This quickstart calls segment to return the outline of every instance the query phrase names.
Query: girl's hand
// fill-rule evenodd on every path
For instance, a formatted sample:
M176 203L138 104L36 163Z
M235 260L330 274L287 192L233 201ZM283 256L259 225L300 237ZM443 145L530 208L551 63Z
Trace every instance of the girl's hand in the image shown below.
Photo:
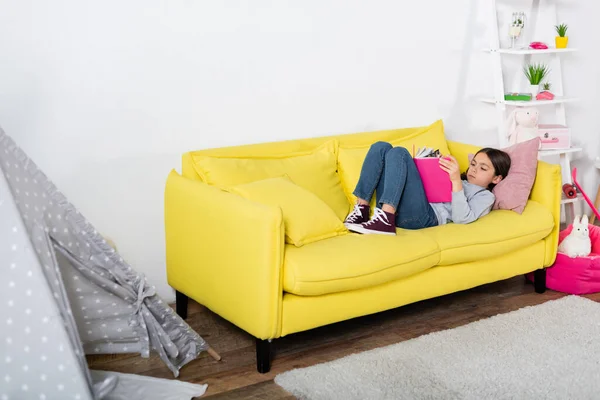
M440 168L448 173L451 181L455 183L461 182L461 175L458 163L456 159L453 156L450 155L441 157L439 162L440 164Z

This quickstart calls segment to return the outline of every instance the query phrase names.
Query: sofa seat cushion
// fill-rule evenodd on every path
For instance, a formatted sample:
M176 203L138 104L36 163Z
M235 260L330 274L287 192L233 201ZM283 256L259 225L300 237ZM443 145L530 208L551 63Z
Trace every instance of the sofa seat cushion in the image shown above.
M440 265L450 265L500 256L525 247L545 238L552 230L554 226L553 217L550 211L545 206L530 200L521 215L509 210L497 210L470 224L448 224L423 230L424 233L437 243L441 251Z
M308 244L299 248L292 245L286 245L283 267L283 291L298 295L313 296L359 289L373 286L421 272L436 265L439 260L439 249L435 241L421 231L398 230L396 236L350 234L334 237Z

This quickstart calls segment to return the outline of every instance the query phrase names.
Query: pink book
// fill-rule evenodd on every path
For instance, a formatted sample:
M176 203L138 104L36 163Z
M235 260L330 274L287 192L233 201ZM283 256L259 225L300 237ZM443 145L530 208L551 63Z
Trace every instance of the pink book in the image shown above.
M435 157L426 157L424 158L414 158L414 161L421 177L428 202L432 203L445 202L451 202L452 198L452 185L447 172L442 170L439 165L439 158Z

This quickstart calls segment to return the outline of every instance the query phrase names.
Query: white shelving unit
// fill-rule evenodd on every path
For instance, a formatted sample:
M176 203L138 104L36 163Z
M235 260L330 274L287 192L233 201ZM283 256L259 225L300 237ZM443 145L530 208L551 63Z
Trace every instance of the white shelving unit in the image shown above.
M496 104L499 103L506 106L525 107L533 107L554 105L567 103L579 101L579 98L571 98L567 97L557 96L552 100L542 100L520 101L514 101L504 100L504 93L502 99L498 100L494 98L482 98L481 101L492 104Z
M485 52L497 52L503 54L523 55L544 54L553 54L568 53L578 51L576 48L572 48L558 49L554 48L544 49L502 49L484 49Z
M583 195L578 193L577 198L575 198L571 199L567 198L563 195L561 202L563 204L571 204L575 203L579 201L583 201Z
M482 50L490 54L494 83L494 95L490 98L482 98L480 101L495 105L498 122L498 140L501 147L507 146L508 142L505 122L508 115L508 107L542 107L539 112L545 112L549 106L554 106L555 112L555 123L567 126L565 104L576 102L577 98L565 96L563 90L561 56L568 53L577 52L575 48L558 49L554 48L539 50L527 48L501 48L498 20L497 0L488 0L490 11L490 47ZM536 55L545 55L552 58L554 77L552 83L552 91L555 95L554 100L508 101L504 99L506 90L504 80L502 59L504 55L511 56L519 56L523 58L523 65L529 64ZM533 0L525 29L525 44L539 39L532 37L541 14L547 17L544 23L549 29L553 29L558 24L557 17L556 3L552 0ZM541 151L538 158L543 159L552 156L559 156L559 161L561 166L563 183L572 183L570 161L573 154L581 152L581 148L573 147L569 149ZM566 220L571 221L575 215L574 205L584 198L580 195L575 199L568 199L563 196L561 204L565 205ZM519 4L514 2L509 5ZM549 46L555 43L548 43Z
M539 150L539 155L540 157L557 155L566 154L576 153L582 151L582 148L576 147L572 147L568 149L544 150Z

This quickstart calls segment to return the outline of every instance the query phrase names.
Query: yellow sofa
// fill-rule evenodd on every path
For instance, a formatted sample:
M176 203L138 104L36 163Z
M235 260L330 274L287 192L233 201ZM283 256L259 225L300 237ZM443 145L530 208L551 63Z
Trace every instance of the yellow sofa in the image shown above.
M494 211L474 223L466 225L452 224L414 231L398 229L397 236L343 234L299 246L287 243L281 208L249 200L227 190L228 186L285 174L323 199L342 221L354 200L351 192L356 183L367 148L376 141L386 141L412 150L412 146L434 146L457 157L463 170L467 167L469 153L476 153L476 147L445 140L442 121L438 121L431 126L342 135L195 151L183 154L181 175L172 170L168 177L165 190L165 222L168 283L176 290L177 312L185 319L190 297L257 338L257 366L260 373L270 369L272 339L344 320L366 315L535 271L536 292L545 291L545 268L553 263L557 249L560 209L561 176L559 166L539 162L536 180L523 215L510 211Z

